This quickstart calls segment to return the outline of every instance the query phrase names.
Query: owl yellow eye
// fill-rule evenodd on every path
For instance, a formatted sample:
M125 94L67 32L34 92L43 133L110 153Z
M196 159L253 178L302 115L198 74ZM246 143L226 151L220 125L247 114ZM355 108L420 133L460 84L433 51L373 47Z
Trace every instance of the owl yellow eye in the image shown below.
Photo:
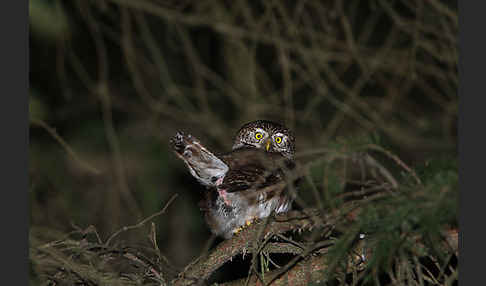
M279 144L282 142L282 137L276 137L275 140L276 143Z
M258 131L255 135L255 138L259 140L263 138L263 134L259 132Z

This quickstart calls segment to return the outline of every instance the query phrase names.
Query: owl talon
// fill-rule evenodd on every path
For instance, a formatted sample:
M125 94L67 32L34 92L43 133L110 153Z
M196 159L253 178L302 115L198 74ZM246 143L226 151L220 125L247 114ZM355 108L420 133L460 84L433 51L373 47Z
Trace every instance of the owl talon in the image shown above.
M257 220L257 218L253 218L249 220L246 220L244 224L244 225L241 226L237 228L233 231L233 234L236 234L240 232L248 227L252 224Z

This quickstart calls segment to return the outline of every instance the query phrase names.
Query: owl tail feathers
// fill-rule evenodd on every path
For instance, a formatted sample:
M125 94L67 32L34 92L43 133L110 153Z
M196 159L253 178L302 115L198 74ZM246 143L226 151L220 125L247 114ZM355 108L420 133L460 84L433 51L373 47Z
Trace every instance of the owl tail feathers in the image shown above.
M216 186L215 185L218 179L223 177L228 170L228 166L220 159L206 148L193 136L189 134L185 134L179 130L170 140L172 147L177 156L184 161L190 172L200 183L208 187Z

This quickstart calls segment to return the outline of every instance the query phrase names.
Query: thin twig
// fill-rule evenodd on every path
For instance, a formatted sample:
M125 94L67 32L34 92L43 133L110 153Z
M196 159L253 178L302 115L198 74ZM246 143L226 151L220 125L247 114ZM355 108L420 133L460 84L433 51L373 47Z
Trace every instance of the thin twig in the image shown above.
M178 195L179 194L174 194L166 204L163 209L142 220L138 223L134 225L129 226L125 226L120 229L111 235L105 243L104 246L109 246L110 243L112 239L113 239L121 233L133 229L139 228L143 226L146 222L162 214L164 214L169 205L173 202Z
M41 127L47 131L66 151L74 160L76 162L86 170L93 174L98 175L102 173L102 172L85 161L80 158L76 153L62 137L58 134L54 128L50 127L47 123L42 120L38 119L32 119L31 117L30 122L32 124Z

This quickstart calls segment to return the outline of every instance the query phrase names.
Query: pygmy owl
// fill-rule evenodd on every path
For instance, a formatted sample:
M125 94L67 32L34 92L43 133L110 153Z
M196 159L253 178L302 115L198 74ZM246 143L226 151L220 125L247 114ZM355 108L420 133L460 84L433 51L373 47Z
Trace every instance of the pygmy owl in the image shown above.
M292 191L298 182L287 175L294 167L295 140L291 131L282 125L274 122L263 120L258 120L243 125L237 133L233 143L232 151L217 156L204 147L195 137L179 132L170 140L176 154L184 161L190 172L201 184L207 187L200 205L201 209L204 213L205 219L214 234L229 238L242 227L259 218L265 218L273 212L278 213L285 212L290 209L294 196Z

